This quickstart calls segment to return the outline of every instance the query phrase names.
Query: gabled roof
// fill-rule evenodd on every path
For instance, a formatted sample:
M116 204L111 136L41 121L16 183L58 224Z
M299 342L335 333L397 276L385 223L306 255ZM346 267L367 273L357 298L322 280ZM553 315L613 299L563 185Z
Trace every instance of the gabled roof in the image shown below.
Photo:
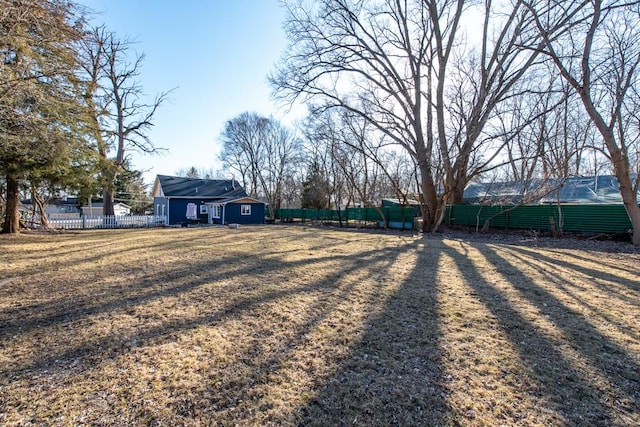
M258 199L246 196L240 197L231 197L222 199L207 203L207 204L211 205L212 204L216 204L225 205L229 203L249 203L262 204L267 205L267 203Z
M156 197L160 196L165 197L205 198L239 198L247 196L246 192L237 181L233 180L198 179L161 175L157 175L152 194Z

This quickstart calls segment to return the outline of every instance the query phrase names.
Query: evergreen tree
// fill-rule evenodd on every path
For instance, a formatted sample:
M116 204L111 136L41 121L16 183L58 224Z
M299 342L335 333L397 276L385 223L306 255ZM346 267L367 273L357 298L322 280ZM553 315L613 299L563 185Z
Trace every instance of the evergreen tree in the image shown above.
M115 180L115 185L114 200L118 202L122 202L130 206L132 214L144 214L145 210L152 207L152 200L147 189L147 186L144 182L141 171L135 170L131 170L126 166L124 171L117 176Z
M329 204L330 186L328 181L325 177L318 162L317 161L313 161L310 167L306 180L303 182L302 187L301 202L302 208L321 209L325 209L329 208Z
M85 112L80 94L81 86L76 77L77 63L76 43L82 37L81 26L82 21L73 2L57 0L33 0L17 2L8 0L0 0L1 15L0 20L0 173L5 177L5 211L2 233L19 233L19 195L20 185L30 179L35 183L47 180L65 184L76 168L80 170L87 161L87 143L83 137Z

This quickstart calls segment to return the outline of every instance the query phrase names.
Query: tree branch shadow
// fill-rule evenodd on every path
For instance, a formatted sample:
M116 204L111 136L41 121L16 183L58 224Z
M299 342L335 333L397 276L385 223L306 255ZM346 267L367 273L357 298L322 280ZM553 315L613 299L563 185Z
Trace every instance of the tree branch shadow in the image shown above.
M334 375L317 384L317 393L299 413L297 425L440 425L451 418L445 400L445 392L441 385L442 377L435 275L437 268L437 255L426 253L423 246L414 243L410 250L416 254L415 267L386 303L381 313L367 320L366 331L340 362Z
M492 245L480 243L469 243L467 250L482 254L488 264L496 268L498 273L534 307L551 321L554 327L559 328L568 341L560 346L529 319L525 318L496 284L487 282L471 259L454 248L443 244L443 251L455 261L466 282L474 291L474 295L498 321L500 329L515 349L523 365L529 373L530 390L524 390L533 400L545 405L547 409L557 414L561 422L573 425L617 425L623 420L636 417L640 410L638 406L640 372L637 363L619 346L598 331L581 316L570 311L545 288L531 279L517 266L512 264ZM579 356L600 372L604 382L611 384L606 392L594 385L594 378L565 354L564 346L579 352ZM531 257L536 258L538 253L531 253ZM503 250L519 250L510 247ZM527 259L521 259L523 266Z

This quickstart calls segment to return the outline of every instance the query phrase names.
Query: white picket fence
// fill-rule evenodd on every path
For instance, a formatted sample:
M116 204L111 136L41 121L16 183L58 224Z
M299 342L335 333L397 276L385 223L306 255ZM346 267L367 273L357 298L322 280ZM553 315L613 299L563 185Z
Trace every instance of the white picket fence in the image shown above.
M78 217L49 217L49 223L52 228L71 229L97 229L134 228L139 228L165 226L167 220L166 216L142 215L108 216L92 216L85 215Z

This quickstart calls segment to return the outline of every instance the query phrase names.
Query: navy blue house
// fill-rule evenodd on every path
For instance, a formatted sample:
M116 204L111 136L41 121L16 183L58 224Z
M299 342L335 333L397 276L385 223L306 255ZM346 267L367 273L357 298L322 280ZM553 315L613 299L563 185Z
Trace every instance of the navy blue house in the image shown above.
M250 198L237 181L231 180L198 179L158 175L155 181L153 189L154 205L154 215L166 216L168 225L174 225L195 223L226 224L234 223L241 224L263 224L265 220L265 203L254 198Z

